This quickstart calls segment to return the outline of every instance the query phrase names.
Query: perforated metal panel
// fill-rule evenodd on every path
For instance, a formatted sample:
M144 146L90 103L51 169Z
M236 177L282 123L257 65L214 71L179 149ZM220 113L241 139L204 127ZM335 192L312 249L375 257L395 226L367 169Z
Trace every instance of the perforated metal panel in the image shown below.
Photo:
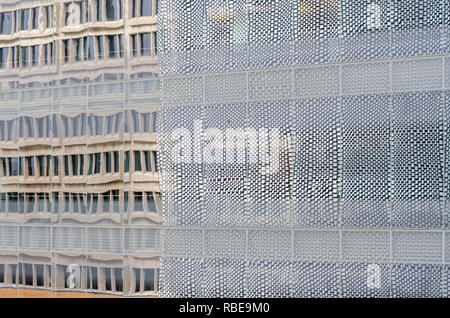
M162 104L159 132L163 218L160 292L165 297L266 297L448 297L449 247L448 243L449 217L449 146L450 72L449 1L347 0L160 0L158 46Z

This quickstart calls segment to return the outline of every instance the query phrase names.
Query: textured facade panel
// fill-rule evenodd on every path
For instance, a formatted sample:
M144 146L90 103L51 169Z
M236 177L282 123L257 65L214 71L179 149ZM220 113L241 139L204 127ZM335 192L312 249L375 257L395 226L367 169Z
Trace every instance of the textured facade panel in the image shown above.
M319 0L231 1L211 0L188 3L160 1L160 71L162 86L161 153L164 227L169 227L162 238L170 252L162 261L162 294L182 296L293 297L448 297L447 272L442 263L448 261L446 228L450 225L449 175L449 92L443 90L449 87L449 1L418 1L362 0L323 1Z

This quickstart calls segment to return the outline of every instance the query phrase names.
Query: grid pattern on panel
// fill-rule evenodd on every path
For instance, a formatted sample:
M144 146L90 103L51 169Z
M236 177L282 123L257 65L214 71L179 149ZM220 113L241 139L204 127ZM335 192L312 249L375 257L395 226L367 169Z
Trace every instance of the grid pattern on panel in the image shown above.
M450 172L449 168L450 68L450 1L332 0L197 0L189 2L161 0L159 4L158 52L162 103L159 139L163 204L161 295L171 297L448 297L449 276ZM187 156L187 160L179 161L179 154Z

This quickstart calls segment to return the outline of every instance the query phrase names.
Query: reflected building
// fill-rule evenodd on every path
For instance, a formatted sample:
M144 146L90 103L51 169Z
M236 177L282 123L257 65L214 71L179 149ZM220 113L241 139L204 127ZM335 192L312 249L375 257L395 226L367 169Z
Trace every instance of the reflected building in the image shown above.
M56 296L65 291L87 296L98 293L125 295L157 295L159 275L159 234L162 216L158 168L156 132L160 102L156 52L157 4L156 0L125 0L25 1L1 0L0 5L0 282L0 291L26 296L32 291L38 290L48 296Z

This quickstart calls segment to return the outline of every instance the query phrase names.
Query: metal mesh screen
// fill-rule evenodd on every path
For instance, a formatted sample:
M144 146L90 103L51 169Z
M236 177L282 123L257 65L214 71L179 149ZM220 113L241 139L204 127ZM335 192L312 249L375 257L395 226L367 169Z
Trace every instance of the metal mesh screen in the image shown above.
M410 297L447 297L449 268L448 149L450 68L449 1L345 0L160 0L159 5L159 68L163 101L159 132L163 217L160 292L165 297Z

